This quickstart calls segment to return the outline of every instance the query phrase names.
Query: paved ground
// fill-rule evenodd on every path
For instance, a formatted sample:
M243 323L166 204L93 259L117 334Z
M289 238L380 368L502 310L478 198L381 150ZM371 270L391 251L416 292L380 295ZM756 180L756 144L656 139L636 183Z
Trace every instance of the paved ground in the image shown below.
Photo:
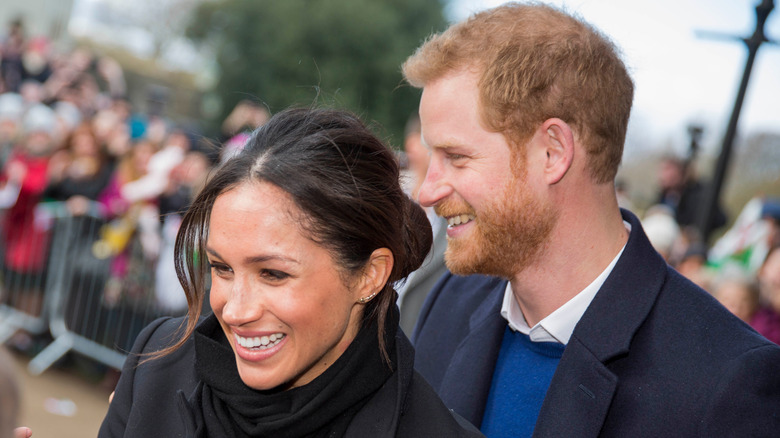
M110 383L113 379L101 380L100 372L87 359L73 358L65 364L49 369L39 376L31 376L26 369L29 358L18 353L13 353L23 394L20 424L32 428L34 438L75 438L96 437L103 417L107 409Z

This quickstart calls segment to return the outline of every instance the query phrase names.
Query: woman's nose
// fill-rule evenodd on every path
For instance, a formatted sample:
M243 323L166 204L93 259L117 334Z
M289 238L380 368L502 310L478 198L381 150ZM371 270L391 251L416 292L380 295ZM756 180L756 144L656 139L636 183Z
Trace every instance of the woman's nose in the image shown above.
M264 313L265 309L261 296L252 292L246 285L243 285L238 282L234 282L232 290L227 294L225 303L222 310L222 319L227 325L240 326L261 319Z

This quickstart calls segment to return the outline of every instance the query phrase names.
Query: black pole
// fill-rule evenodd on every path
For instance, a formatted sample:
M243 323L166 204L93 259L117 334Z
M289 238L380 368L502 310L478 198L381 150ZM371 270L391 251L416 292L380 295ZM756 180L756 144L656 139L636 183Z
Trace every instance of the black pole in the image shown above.
M713 229L713 223L730 157L742 106L755 58L760 45L767 40L764 33L764 26L767 19L774 6L773 0L764 0L756 8L756 27L752 37L742 40L748 48L748 54L743 75L734 106L727 128L713 178L706 195L704 207L701 211L698 223L703 243L707 244Z

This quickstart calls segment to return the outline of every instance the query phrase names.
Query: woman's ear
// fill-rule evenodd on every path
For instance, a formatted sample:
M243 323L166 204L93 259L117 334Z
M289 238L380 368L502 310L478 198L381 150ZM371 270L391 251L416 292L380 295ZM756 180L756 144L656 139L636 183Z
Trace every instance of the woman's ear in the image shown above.
M364 269L357 291L357 302L362 303L366 303L375 297L384 287L393 269L394 261L392 252L387 248L380 248L373 251Z

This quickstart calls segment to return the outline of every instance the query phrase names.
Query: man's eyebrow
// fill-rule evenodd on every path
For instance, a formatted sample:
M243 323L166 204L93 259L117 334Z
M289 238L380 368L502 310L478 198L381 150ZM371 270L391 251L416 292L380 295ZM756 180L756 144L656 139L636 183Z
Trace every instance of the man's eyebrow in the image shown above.
M453 140L446 140L442 142L436 144L432 146L423 138L420 139L422 143L429 151L435 149L442 150L446 150L450 149L461 148L465 146Z

